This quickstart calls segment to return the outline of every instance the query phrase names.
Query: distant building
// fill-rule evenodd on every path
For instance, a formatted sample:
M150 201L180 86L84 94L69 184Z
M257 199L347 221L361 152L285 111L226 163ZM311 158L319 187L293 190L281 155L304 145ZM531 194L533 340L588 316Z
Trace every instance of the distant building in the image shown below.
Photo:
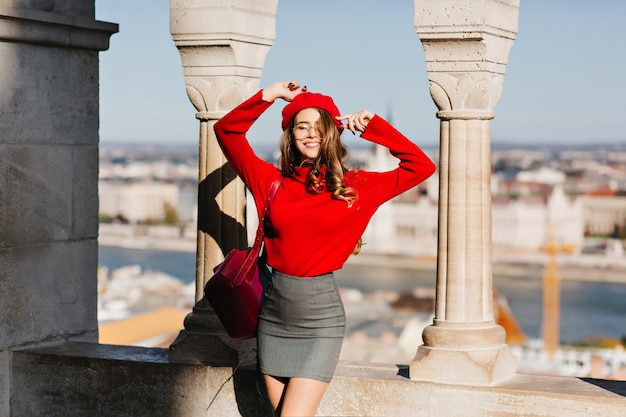
M406 192L381 206L371 220L363 236L364 245L362 249L363 253L375 253L394 254L412 256L435 256L437 252L438 226L438 178L436 173L417 187ZM398 166L398 160L384 147L376 145L370 153L367 162L367 169L374 171L386 171L394 169Z
M539 250L548 242L553 239L556 244L569 246L576 251L580 251L583 246L583 218L582 203L580 199L572 199L565 195L560 184L546 189L548 194L544 196L530 196L514 198L503 196L494 196L492 203L492 229L493 249L516 250Z
M527 171L520 172L515 180L501 183L495 175L492 184L494 195L492 203L492 236L494 249L539 251L551 238L558 244L568 246L577 252L583 248L584 224L583 199L569 197L564 193L562 185L566 176L559 171L544 168L535 172ZM436 174L416 189L410 190L380 207L372 219L364 235L363 252L397 254L413 256L433 255L437 254L438 224L438 179ZM397 164L397 159L380 147L375 147L368 162L368 169L379 171L393 169Z
M166 206L177 208L179 200L179 186L174 183L150 181L133 182L115 181L99 181L100 215L107 215L111 217L124 219L131 223L141 223L151 221L159 221L164 219Z
M581 197L584 215L584 232L586 236L603 235L618 237L626 235L626 196L620 195L613 191L603 192L590 193Z
M435 256L437 251L438 227L438 208L437 201L432 200L425 196L421 196L411 203L400 199L389 202L380 207L372 219L363 236L364 245L362 249L363 253L378 253L417 256L425 255L430 256Z

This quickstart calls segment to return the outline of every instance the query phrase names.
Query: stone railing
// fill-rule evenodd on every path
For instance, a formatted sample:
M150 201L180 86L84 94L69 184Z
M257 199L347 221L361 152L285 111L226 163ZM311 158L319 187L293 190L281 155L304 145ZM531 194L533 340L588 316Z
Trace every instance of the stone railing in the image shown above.
M69 343L61 345L12 352L13 389L11 394L12 416L80 417L107 416L123 417L172 416L182 417L215 416L272 416L271 411L257 388L258 375L252 368L213 367L209 364L174 364L169 362L167 350L161 349L115 346L86 343ZM318 415L323 416L509 417L514 416L555 417L623 417L626 412L626 381L613 381L566 377L552 377L517 374L488 386L433 383L408 379L408 365L386 365L367 363L340 362L337 371L319 408Z

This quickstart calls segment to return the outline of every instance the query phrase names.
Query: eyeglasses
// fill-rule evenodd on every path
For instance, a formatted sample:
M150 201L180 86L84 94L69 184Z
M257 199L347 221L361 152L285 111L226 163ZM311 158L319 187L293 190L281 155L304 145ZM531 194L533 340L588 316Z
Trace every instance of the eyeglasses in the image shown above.
M297 138L303 138L309 136L315 137L319 137L320 135L319 129L316 126L303 123L296 125L293 129L294 136Z

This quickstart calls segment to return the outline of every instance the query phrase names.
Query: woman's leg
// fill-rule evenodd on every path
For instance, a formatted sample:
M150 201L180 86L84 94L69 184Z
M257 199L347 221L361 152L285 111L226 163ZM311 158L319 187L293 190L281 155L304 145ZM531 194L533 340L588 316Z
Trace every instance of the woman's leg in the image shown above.
M328 386L327 382L306 378L292 377L286 385L283 396L280 412L280 417L299 416L315 416L317 409L324 394Z
M263 375L266 389L268 397L270 401L272 407L275 412L279 410L279 409L285 388L285 380L281 379L268 375Z

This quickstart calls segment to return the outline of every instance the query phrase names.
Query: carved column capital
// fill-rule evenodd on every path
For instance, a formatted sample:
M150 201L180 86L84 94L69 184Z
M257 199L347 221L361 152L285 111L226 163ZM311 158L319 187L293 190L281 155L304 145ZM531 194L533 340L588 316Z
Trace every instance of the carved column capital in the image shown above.
M216 44L210 45L197 45L193 46L177 43L183 67L187 95L198 112L197 118L201 120L218 120L233 108L255 92L258 88L265 56L269 50L270 45L242 45L240 42L228 39L215 40ZM237 68L237 62L250 61L250 55L258 59L253 59L242 68Z
M501 94L504 76L488 73L469 72L463 73L429 72L430 94L438 109L437 117L443 120L458 119L475 119L486 120L493 119L494 115L493 109Z
M258 89L265 58L275 38L275 18L278 1L248 2L243 5L236 0L225 0L218 2L190 2L183 0L170 0L170 32L181 57L188 97L198 112L197 118L201 120L217 120Z
M435 2L427 0L415 0L415 25L425 52L426 67L430 83L430 93L439 110L437 116L443 120L456 119L493 119L493 111L501 95L508 55L517 33L517 17L519 0L442 0Z

